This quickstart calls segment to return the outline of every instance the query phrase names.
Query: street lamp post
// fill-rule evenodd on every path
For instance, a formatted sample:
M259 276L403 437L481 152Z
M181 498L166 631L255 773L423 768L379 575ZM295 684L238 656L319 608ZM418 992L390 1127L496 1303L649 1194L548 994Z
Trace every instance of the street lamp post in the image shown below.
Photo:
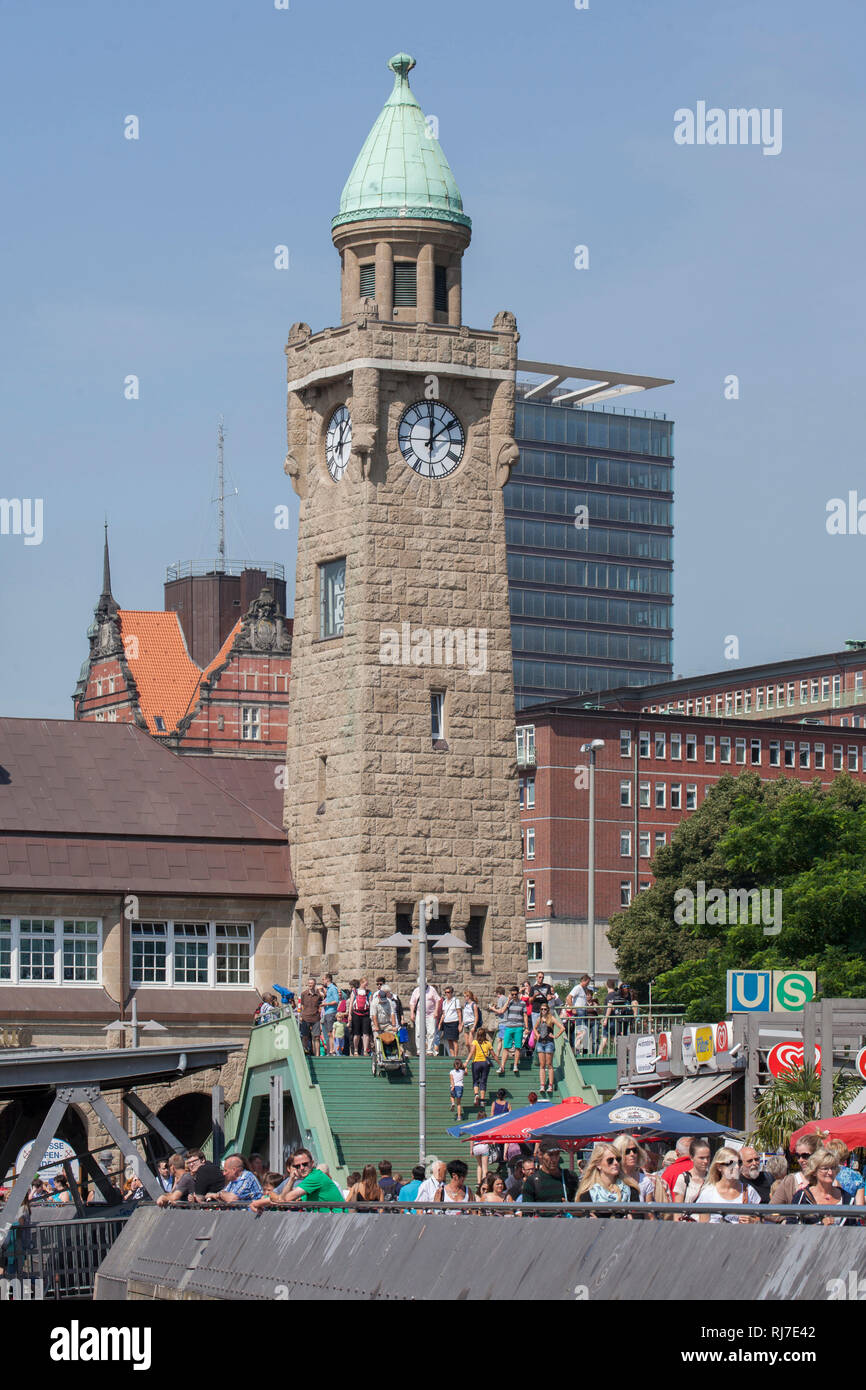
M588 871L588 888L587 907L589 946L589 964L588 971L593 988L595 983L596 958L595 905L595 778L596 750L604 746L604 740L596 739L581 746L581 753L589 753L590 760L589 779Z
M378 943L382 947L404 947L411 941L417 941L419 948L418 1002L416 1009L415 1027L418 1046L419 1109L418 1129L419 1139L419 1160L423 1162L426 1157L426 1088L427 1084L426 1025L427 957L428 944L432 949L451 949L471 950L470 945L449 931L430 941L427 934L427 915L429 909L431 920L438 917L438 901L431 896L419 901L419 932L410 934L396 933Z

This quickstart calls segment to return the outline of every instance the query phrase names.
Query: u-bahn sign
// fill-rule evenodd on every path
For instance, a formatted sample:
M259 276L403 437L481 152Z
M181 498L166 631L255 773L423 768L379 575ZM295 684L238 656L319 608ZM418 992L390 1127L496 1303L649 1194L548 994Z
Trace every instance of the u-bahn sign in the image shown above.
M796 1012L813 999L816 991L816 972L789 970L764 971L760 970L727 971L727 1013Z

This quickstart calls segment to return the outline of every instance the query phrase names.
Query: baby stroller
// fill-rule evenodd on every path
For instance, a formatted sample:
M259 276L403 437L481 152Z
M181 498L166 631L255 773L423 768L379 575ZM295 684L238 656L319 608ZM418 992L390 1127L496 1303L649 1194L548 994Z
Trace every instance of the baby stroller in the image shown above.
M371 1061L372 1074L375 1076L381 1073L393 1072L399 1070L405 1076L408 1072L408 1064L405 1051L396 1032L389 1029L374 1033Z

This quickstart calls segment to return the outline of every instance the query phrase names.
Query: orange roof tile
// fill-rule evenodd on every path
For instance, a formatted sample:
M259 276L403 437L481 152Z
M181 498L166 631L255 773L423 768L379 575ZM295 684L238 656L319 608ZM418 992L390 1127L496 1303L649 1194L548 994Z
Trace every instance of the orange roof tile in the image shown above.
M175 612L122 610L118 613L127 662L138 688L142 713L150 733L171 733L189 708L191 700L202 677L201 670L189 655L178 617ZM161 717L164 727L157 729L156 718Z
M204 669L201 675L201 681L208 679L213 671L227 660L230 651L235 639L240 631L244 619L238 619L226 638L219 651L210 663Z

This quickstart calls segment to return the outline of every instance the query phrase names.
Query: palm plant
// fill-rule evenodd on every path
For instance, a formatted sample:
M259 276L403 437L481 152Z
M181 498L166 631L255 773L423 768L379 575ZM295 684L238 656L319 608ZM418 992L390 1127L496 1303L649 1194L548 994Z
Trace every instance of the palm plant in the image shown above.
M755 1111L756 1126L749 1137L750 1141L767 1152L785 1149L792 1133L808 1122L821 1117L821 1078L815 1068L803 1066L783 1073L771 1083L758 1100ZM860 1091L863 1084L861 1079L840 1070L833 1076L833 1115L840 1115Z

